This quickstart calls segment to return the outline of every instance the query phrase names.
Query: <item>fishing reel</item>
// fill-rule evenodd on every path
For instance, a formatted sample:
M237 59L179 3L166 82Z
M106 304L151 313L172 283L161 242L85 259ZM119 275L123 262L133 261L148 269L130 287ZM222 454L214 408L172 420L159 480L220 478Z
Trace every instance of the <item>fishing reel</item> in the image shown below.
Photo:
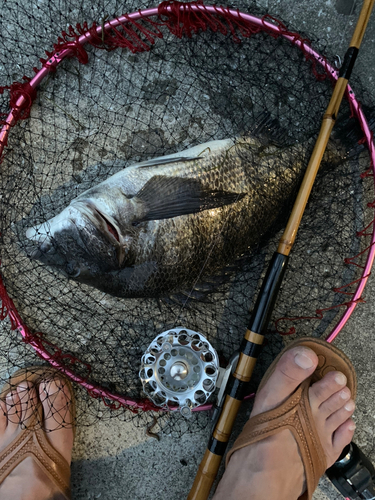
M339 491L349 500L362 499L366 499L371 500L375 499L375 470L372 464L355 443L351 442L343 451L339 458L326 472L328 477Z
M170 409L178 408L183 416L190 417L192 409L205 403L215 390L219 372L219 362L217 353L210 343L200 333L181 327L161 333L155 338L142 357L139 375L142 383L144 393L155 405Z

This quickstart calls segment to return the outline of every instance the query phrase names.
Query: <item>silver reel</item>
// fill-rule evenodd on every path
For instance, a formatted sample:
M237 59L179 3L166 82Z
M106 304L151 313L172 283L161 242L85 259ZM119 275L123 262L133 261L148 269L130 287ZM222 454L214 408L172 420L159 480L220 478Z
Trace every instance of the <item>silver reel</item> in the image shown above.
M164 332L156 337L143 355L139 374L145 394L157 405L169 409L178 407L184 417L190 417L192 409L205 403L215 390L219 371L219 363L217 353L208 341L198 332L179 327L172 330Z

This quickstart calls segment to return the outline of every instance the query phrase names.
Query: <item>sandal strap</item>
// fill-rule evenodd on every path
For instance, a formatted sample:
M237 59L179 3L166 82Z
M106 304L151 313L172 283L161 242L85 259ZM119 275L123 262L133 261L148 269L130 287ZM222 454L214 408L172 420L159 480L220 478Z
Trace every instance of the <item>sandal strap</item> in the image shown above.
M0 455L0 484L4 481L13 470L27 457L32 457L34 461L60 490L66 500L70 500L70 467L66 460L57 451L50 443L42 429L32 429L28 428L23 430L17 439L5 448Z
M280 432L285 429L289 429L292 433L297 443L305 470L305 474L307 490L300 498L300 500L306 500L311 499L321 476L327 468L325 453L319 440L309 402L309 387L311 383L311 377L303 382L291 396L286 401L276 408L251 418L246 424L241 434L234 443L233 447L229 452L226 459L227 465L233 453L238 450Z

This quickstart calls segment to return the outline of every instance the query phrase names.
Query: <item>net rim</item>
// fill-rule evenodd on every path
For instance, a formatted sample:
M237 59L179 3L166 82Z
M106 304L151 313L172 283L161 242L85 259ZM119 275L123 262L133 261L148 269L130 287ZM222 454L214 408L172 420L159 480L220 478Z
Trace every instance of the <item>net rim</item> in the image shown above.
M155 406L149 399L130 398L110 392L97 385L91 383L74 373L71 369L52 357L43 344L37 341L22 319L7 291L0 275L0 297L2 304L0 319L4 319L8 315L11 321L12 329L20 331L24 341L31 345L38 355L63 374L86 389L94 398L108 399L118 404L136 410L165 412L164 408ZM281 36L299 48L310 58L316 61L329 77L338 80L338 71L320 54L296 33L288 32L282 23L274 24L266 19L236 10L220 6L191 3L188 8L197 13L204 13L230 15L245 21L261 31L265 31L271 36ZM368 280L375 256L375 225L373 221L371 241L367 249L368 253L362 274L350 301L344 304L347 308L333 329L326 338L327 342L331 342L335 339L349 319L358 303ZM68 47L52 55L48 60L29 82L30 87L35 91L40 84L63 60L72 55L77 48L77 42L80 48L91 41L92 33L86 32ZM347 84L346 96L351 106L353 114L358 120L364 135L364 141L368 147L371 160L371 170L375 180L375 147L372 134L368 122L351 86ZM127 23L159 15L159 6L141 10L115 18L102 25L96 27L96 34L100 36L103 32ZM0 132L0 158L5 148L11 128L16 124L16 111L26 105L27 97L21 94L8 115ZM193 409L193 411L206 411L212 408L212 404L206 404ZM179 8L182 12L186 8L186 4L179 4ZM172 12L171 5L163 6L168 12ZM176 410L170 407L170 411Z

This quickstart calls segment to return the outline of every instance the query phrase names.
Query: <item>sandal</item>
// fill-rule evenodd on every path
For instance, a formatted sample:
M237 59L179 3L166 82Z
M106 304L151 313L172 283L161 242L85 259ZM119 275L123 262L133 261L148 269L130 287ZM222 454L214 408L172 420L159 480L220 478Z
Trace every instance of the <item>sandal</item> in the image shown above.
M287 350L299 346L304 346L310 348L317 354L319 361L316 369L312 376L305 380L289 398L276 408L250 418L228 454L226 460L227 465L232 454L238 450L288 428L292 433L298 445L305 471L307 490L298 500L311 500L313 493L317 486L320 478L324 473L327 467L325 455L316 430L309 402L309 388L312 383L322 378L327 373L331 371L341 371L347 378L347 387L351 390L352 400L356 395L356 377L354 368L349 359L338 349L325 341L314 338L301 338L293 342L279 354L267 371L257 391L263 387L273 373L280 358Z
M54 484L58 487L64 499L70 500L71 496L70 487L70 466L65 459L51 444L47 438L45 432L40 424L43 420L43 409L40 400L33 417L26 423L24 423L25 427L13 442L8 445L0 454L0 484L4 481L11 472L27 457L32 457L33 459ZM5 385L1 393L0 398L4 400L7 394L19 384L25 380L35 384L36 386L43 380L47 381L54 378L58 374L58 378L63 378L71 395L71 403L73 422L75 417L75 404L73 396L73 390L71 382L64 377L56 370L49 367L42 367L31 367L17 371Z

